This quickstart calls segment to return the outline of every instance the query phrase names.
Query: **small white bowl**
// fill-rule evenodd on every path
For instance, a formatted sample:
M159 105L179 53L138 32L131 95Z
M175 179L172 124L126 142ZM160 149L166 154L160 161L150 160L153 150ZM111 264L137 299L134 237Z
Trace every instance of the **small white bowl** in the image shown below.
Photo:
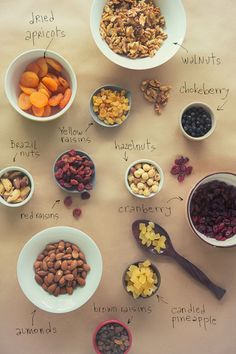
M210 182L216 180L224 182L235 187L236 187L236 174L225 172L218 172L206 176L198 182L196 184L191 190L187 200L186 212L187 216L188 222L194 233L202 240L210 245L225 248L229 247L236 246L236 235L233 236L223 241L221 240L217 240L214 238L208 237L196 229L192 221L190 211L192 199L194 193L198 187L208 182Z
M214 131L216 127L216 119L213 111L210 106L205 103L201 102L192 102L183 108L180 114L179 119L179 125L182 132L185 137L190 140L195 141L200 141L205 139L211 135ZM211 128L206 134L200 137L194 137L189 135L183 128L182 121L182 117L186 110L187 110L193 107L202 108L207 112L208 112L211 118L212 127Z
M131 107L131 94L128 90L115 85L105 85L100 87L94 91L90 98L89 110L92 117L96 123L104 127L111 128L118 127L122 125L127 119L129 115ZM126 92L126 98L128 98L129 102L129 107L130 107L129 111L127 111L126 115L126 119L120 124L116 124L110 125L105 123L100 119L99 119L97 114L94 112L93 107L93 96L97 95L101 90L102 89L108 89L119 92L123 90Z
M155 161L147 159L142 159L134 161L132 164L130 164L126 171L125 176L125 185L129 192L134 196L138 198L145 199L153 197L160 192L163 186L164 180L164 174L162 169ZM134 193L130 187L128 180L128 176L131 168L137 164L139 164L140 163L146 163L151 165L155 167L158 172L160 176L160 179L157 192L153 193L149 194L151 195L146 196Z
M99 31L101 16L102 18L103 9L107 2L107 0L94 0L91 8L90 17L90 27L95 43L104 55L113 62L123 67L131 69L140 70L148 69L156 67L166 62L174 56L179 49L184 40L186 29L186 17L184 8L181 0L154 0L155 5L160 7L162 15L165 17L166 25L165 33L167 33L168 37L163 43L161 47L153 57L141 58L133 59L117 54L109 48L108 44L102 38Z
M72 311L80 307L88 301L95 292L100 282L102 274L102 257L99 249L95 242L87 235L83 232L77 229L65 226L59 226L57 227L53 227L43 230L35 235L25 244L20 253L17 264L17 275L19 284L26 297L35 305L42 310L54 313L64 313ZM64 240L75 244L79 246L81 250L85 255L87 263L90 265L91 269L86 278L86 285L83 287L77 287L71 296L67 294L56 297L48 293L35 281L34 276L35 275L33 265L37 257L48 243L54 243L61 240Z
M34 121L41 122L45 122L54 120L63 115L70 107L75 97L77 89L77 80L74 71L71 66L67 60L57 53L49 50L46 51L46 56L54 59L61 64L63 68L62 75L69 82L72 93L71 97L67 105L61 110L55 114L48 117L37 117L22 110L18 105L18 99L20 92L19 84L20 78L22 74L25 70L28 64L29 64L40 58L44 57L45 53L45 49L34 49L29 51L24 52L17 56L10 64L6 72L5 79L5 92L8 99L13 108L20 114L26 118Z
M32 196L34 192L34 181L32 175L25 169L21 167L17 166L10 166L5 168L0 171L0 178L2 178L2 177L5 173L17 171L21 172L29 178L30 184L31 189L29 194L22 202L16 203L8 203L4 198L0 196L0 203L6 206L15 208L16 207L20 207L28 203Z

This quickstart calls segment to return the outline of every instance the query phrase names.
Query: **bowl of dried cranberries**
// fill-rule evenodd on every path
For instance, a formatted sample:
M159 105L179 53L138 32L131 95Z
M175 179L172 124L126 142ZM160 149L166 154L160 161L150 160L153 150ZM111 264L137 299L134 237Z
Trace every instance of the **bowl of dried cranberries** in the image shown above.
M194 186L189 195L187 202L187 216L189 224L196 235L201 239L212 246L225 247L236 246L236 174L225 172L219 172L207 176L202 179Z
M94 163L91 158L88 154L82 151L71 149L73 150L66 151L59 155L54 163L53 168L53 172L54 178L58 186L63 190L67 192L76 193L80 193L92 190L94 186L95 182L95 167Z

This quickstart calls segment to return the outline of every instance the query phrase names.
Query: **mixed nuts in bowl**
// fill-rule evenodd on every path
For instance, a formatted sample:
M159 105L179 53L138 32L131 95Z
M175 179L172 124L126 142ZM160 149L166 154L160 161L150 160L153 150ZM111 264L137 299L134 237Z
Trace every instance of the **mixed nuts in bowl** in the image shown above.
M90 19L90 27L95 43L104 55L113 62L123 67L131 69L140 70L148 69L156 67L164 63L174 56L179 49L184 39L186 28L186 17L183 5L181 0L151 0L141 1L135 0L131 1L125 0L119 0L115 1L111 0L94 0L91 8Z
M57 158L53 166L53 172L54 178L58 186L63 190L67 192L76 193L81 193L85 191L92 190L95 183L95 166L92 160L88 154L82 151L73 149L64 152Z
M5 168L0 171L0 203L6 206L11 207L18 207L22 206L28 202L31 198L33 194L34 190L34 183L32 175L28 171L21 167L15 166L10 166Z

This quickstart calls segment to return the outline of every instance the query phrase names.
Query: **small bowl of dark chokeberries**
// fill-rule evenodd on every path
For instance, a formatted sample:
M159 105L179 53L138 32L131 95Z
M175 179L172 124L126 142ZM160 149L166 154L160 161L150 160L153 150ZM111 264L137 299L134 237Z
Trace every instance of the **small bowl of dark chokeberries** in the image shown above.
M181 112L179 120L179 123L181 130L185 137L191 140L197 141L205 139L211 135L215 129L216 125L216 122L214 114L211 108L207 104L200 102L195 102L186 106Z

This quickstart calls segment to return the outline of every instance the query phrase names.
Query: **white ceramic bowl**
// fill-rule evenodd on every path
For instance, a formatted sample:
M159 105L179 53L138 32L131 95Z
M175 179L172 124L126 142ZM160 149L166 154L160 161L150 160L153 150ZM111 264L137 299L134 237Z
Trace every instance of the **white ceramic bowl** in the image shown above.
M19 113L26 118L34 121L41 122L45 122L54 120L63 115L70 107L75 97L77 89L77 81L76 76L71 66L67 60L57 53L49 50L46 51L46 56L54 59L60 63L63 67L62 76L69 82L72 92L71 98L66 106L61 110L57 113L48 117L37 117L22 110L18 105L18 97L20 93L19 83L21 75L24 72L27 65L44 56L45 49L34 49L29 51L24 52L17 56L10 64L6 72L5 79L5 92L8 99L13 108Z
M236 235L233 236L223 241L213 238L205 236L205 235L197 230L194 225L191 218L190 209L193 195L197 188L202 185L208 182L210 182L216 180L224 182L235 187L236 187L236 174L225 172L217 172L219 173L214 173L205 177L198 182L196 184L192 189L188 197L187 202L187 218L190 226L194 232L200 239L213 246L224 247L228 247L235 246L236 244Z
M98 47L105 56L114 63L126 68L140 70L148 69L156 67L166 62L174 56L183 42L186 30L186 17L184 8L181 0L154 0L155 4L160 7L162 15L165 17L166 23L166 27L165 31L168 35L168 37L163 43L161 47L153 57L131 59L125 56L122 56L113 52L102 38L99 31L99 27L103 9L107 1L108 0L93 0L90 16L90 26L93 38ZM173 43L179 43L177 45Z
M0 179L6 173L10 172L19 171L21 172L29 178L30 184L31 189L29 195L22 201L18 203L11 203L7 202L4 198L0 196L0 203L6 206L15 208L16 207L20 207L28 203L32 196L34 192L34 181L32 175L25 169L21 167L17 166L10 166L5 168L0 171Z
M205 103L201 102L192 102L183 108L180 114L179 119L179 125L182 132L185 137L190 140L195 141L200 141L205 139L211 135L214 131L216 127L216 119L213 111L210 106ZM212 126L210 130L204 135L200 137L194 137L189 135L183 128L182 121L182 117L185 111L193 107L202 108L207 112L208 112L211 118Z
M95 122L100 125L107 128L111 128L118 127L124 123L125 123L129 115L131 107L131 94L128 90L115 85L105 85L96 89L93 93L90 98L89 109L91 115ZM129 111L127 111L126 115L126 119L120 124L114 124L112 125L104 123L101 119L99 119L95 111L94 113L93 106L93 96L97 95L101 90L102 89L109 89L111 90L121 92L119 91L125 90L126 94L126 98L128 98L129 102L129 107L130 107Z
M126 171L125 176L125 185L129 192L134 196L138 198L145 199L153 197L160 192L163 186L164 180L164 174L162 169L155 161L147 159L139 159L141 160L137 160L130 164ZM154 166L159 173L160 177L160 179L157 192L153 193L152 193L148 196L146 196L134 193L131 188L128 181L128 176L131 168L137 164L139 164L140 163L146 163L151 165Z
M17 275L20 286L26 297L36 306L43 310L54 313L64 313L72 311L80 307L88 301L95 292L100 282L102 274L102 257L99 249L93 240L83 232L77 229L65 226L60 226L56 227L53 227L43 230L32 237L24 246L20 253L17 264ZM86 285L83 287L77 287L71 296L67 294L56 297L48 293L35 281L33 265L37 257L48 243L54 243L61 240L64 240L78 245L81 250L85 255L87 263L90 265L91 269L86 278Z

